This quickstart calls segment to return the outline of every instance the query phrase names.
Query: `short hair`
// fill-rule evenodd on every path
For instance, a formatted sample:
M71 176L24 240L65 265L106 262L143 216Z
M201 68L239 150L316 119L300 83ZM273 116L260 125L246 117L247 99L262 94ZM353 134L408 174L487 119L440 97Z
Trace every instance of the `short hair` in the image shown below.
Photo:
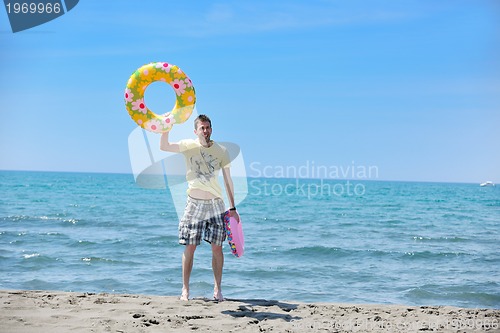
M197 129L197 126L198 122L209 122L211 128L212 126L211 121L209 117L208 116L204 114L200 114L194 121L194 128Z

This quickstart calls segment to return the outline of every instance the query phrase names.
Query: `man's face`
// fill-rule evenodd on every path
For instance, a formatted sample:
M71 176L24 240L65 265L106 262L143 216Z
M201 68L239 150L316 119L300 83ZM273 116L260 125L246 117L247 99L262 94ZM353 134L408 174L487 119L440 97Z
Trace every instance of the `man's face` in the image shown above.
M207 121L197 121L197 126L195 130L195 133L201 141L209 142L212 133L212 129L209 122Z

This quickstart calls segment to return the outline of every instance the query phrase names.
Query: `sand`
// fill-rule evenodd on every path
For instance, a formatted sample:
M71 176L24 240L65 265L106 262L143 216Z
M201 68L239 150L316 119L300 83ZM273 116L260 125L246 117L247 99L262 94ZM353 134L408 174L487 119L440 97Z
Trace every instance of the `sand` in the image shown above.
M179 301L177 297L85 293L50 291L25 291L1 290L0 332L38 332L46 333L69 332L375 332L500 332L500 309L469 309L446 306L425 306L330 304L326 303L310 304L296 302L250 299L229 299L220 303L206 299L193 299L188 302Z

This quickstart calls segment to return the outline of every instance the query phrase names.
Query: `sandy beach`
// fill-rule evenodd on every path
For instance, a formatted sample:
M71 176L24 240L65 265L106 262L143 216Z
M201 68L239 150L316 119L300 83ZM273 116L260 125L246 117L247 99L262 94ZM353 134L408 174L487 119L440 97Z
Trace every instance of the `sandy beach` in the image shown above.
M177 332L373 332L499 332L500 309L468 309L445 306L423 306L332 304L325 303L309 304L299 302L249 299L229 299L220 303L205 299L193 299L188 302L183 302L172 296L158 296L81 293L75 292L1 290L0 295L1 301L0 324L0 332Z

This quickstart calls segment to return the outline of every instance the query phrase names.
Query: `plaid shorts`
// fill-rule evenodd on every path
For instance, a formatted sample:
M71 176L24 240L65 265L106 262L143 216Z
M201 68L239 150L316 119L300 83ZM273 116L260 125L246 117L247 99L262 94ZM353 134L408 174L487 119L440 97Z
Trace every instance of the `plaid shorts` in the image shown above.
M192 198L188 196L185 210L179 224L179 244L186 245L201 245L202 234L205 235L203 239L209 243L216 245L221 246L226 238L226 234L224 228L224 220L225 208L223 200L219 198L206 200Z

